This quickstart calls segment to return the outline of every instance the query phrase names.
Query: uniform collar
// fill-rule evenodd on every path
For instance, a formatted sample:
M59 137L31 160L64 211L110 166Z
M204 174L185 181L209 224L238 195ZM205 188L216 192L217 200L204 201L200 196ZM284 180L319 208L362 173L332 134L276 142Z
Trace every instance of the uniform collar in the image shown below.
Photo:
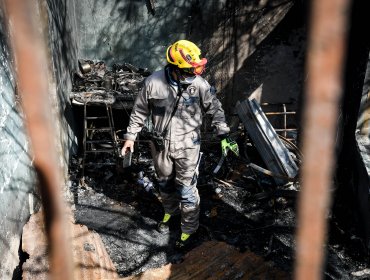
M165 76L167 81L170 85L177 86L179 85L177 81L173 79L171 72L171 68L168 66L166 66L164 70L165 70Z

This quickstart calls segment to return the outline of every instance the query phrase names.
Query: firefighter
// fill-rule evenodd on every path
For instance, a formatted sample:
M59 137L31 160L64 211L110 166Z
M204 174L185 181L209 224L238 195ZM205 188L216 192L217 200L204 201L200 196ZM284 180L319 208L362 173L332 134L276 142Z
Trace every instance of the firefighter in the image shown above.
M181 214L181 235L176 243L176 247L185 247L190 241L192 235L198 230L199 222L200 198L196 187L198 170L200 159L200 131L203 115L207 113L212 115L212 124L223 145L237 149L237 144L228 137L229 128L225 120L225 115L220 102L216 97L208 82L201 76L205 69L207 58L201 58L201 51L195 44L187 40L180 40L167 47L166 57L168 64L161 70L155 72L145 79L143 88L136 98L124 139L125 141L121 151L123 156L129 151L134 152L134 142L138 134L142 129L147 118L151 118L153 130L152 137L154 145L153 160L164 210L164 216L158 227L159 232L168 232L168 222L173 215Z

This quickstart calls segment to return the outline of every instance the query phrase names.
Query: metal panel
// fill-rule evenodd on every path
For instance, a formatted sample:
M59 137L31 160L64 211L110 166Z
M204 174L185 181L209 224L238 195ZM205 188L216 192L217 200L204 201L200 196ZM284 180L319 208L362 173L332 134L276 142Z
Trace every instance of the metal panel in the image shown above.
M248 99L242 102L238 102L236 107L239 117L242 121L248 134L256 147L268 169L274 173L282 176L286 176L292 178L296 176L298 172L298 168L291 156L289 151L281 141L256 100L254 99L250 100ZM280 185L288 182L288 180L274 177L275 182Z

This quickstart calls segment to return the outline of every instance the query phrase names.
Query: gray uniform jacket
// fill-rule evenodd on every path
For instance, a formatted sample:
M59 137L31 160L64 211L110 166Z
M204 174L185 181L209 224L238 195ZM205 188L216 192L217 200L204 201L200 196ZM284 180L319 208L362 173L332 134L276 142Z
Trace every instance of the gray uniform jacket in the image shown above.
M220 102L211 91L209 83L198 75L193 82L187 88L182 91L182 95L176 112L168 126L168 132L165 136L165 139L175 142L182 142L186 148L188 141L190 146L200 139L200 128L202 124L203 113L212 115L212 125L216 130L217 135L226 134L230 130L225 121L225 115ZM137 97L131 114L129 124L124 139L129 140L135 140L138 134L143 127L147 118L151 115L154 131L161 133L170 119L175 103L178 90L178 86L169 84L165 76L165 69L153 73L145 79L143 88Z

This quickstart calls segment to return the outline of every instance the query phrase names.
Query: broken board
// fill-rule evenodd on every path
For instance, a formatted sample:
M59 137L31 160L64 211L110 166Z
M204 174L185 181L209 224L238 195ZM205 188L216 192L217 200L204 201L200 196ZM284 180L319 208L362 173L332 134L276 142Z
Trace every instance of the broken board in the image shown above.
M295 177L298 172L298 168L289 151L285 146L280 139L256 100L254 99L247 99L242 102L237 102L236 106L236 110L240 119L241 119L247 132L267 167L272 173L279 175L279 177L273 177L277 185L281 185L286 184L290 179ZM284 177L288 178L285 181Z

